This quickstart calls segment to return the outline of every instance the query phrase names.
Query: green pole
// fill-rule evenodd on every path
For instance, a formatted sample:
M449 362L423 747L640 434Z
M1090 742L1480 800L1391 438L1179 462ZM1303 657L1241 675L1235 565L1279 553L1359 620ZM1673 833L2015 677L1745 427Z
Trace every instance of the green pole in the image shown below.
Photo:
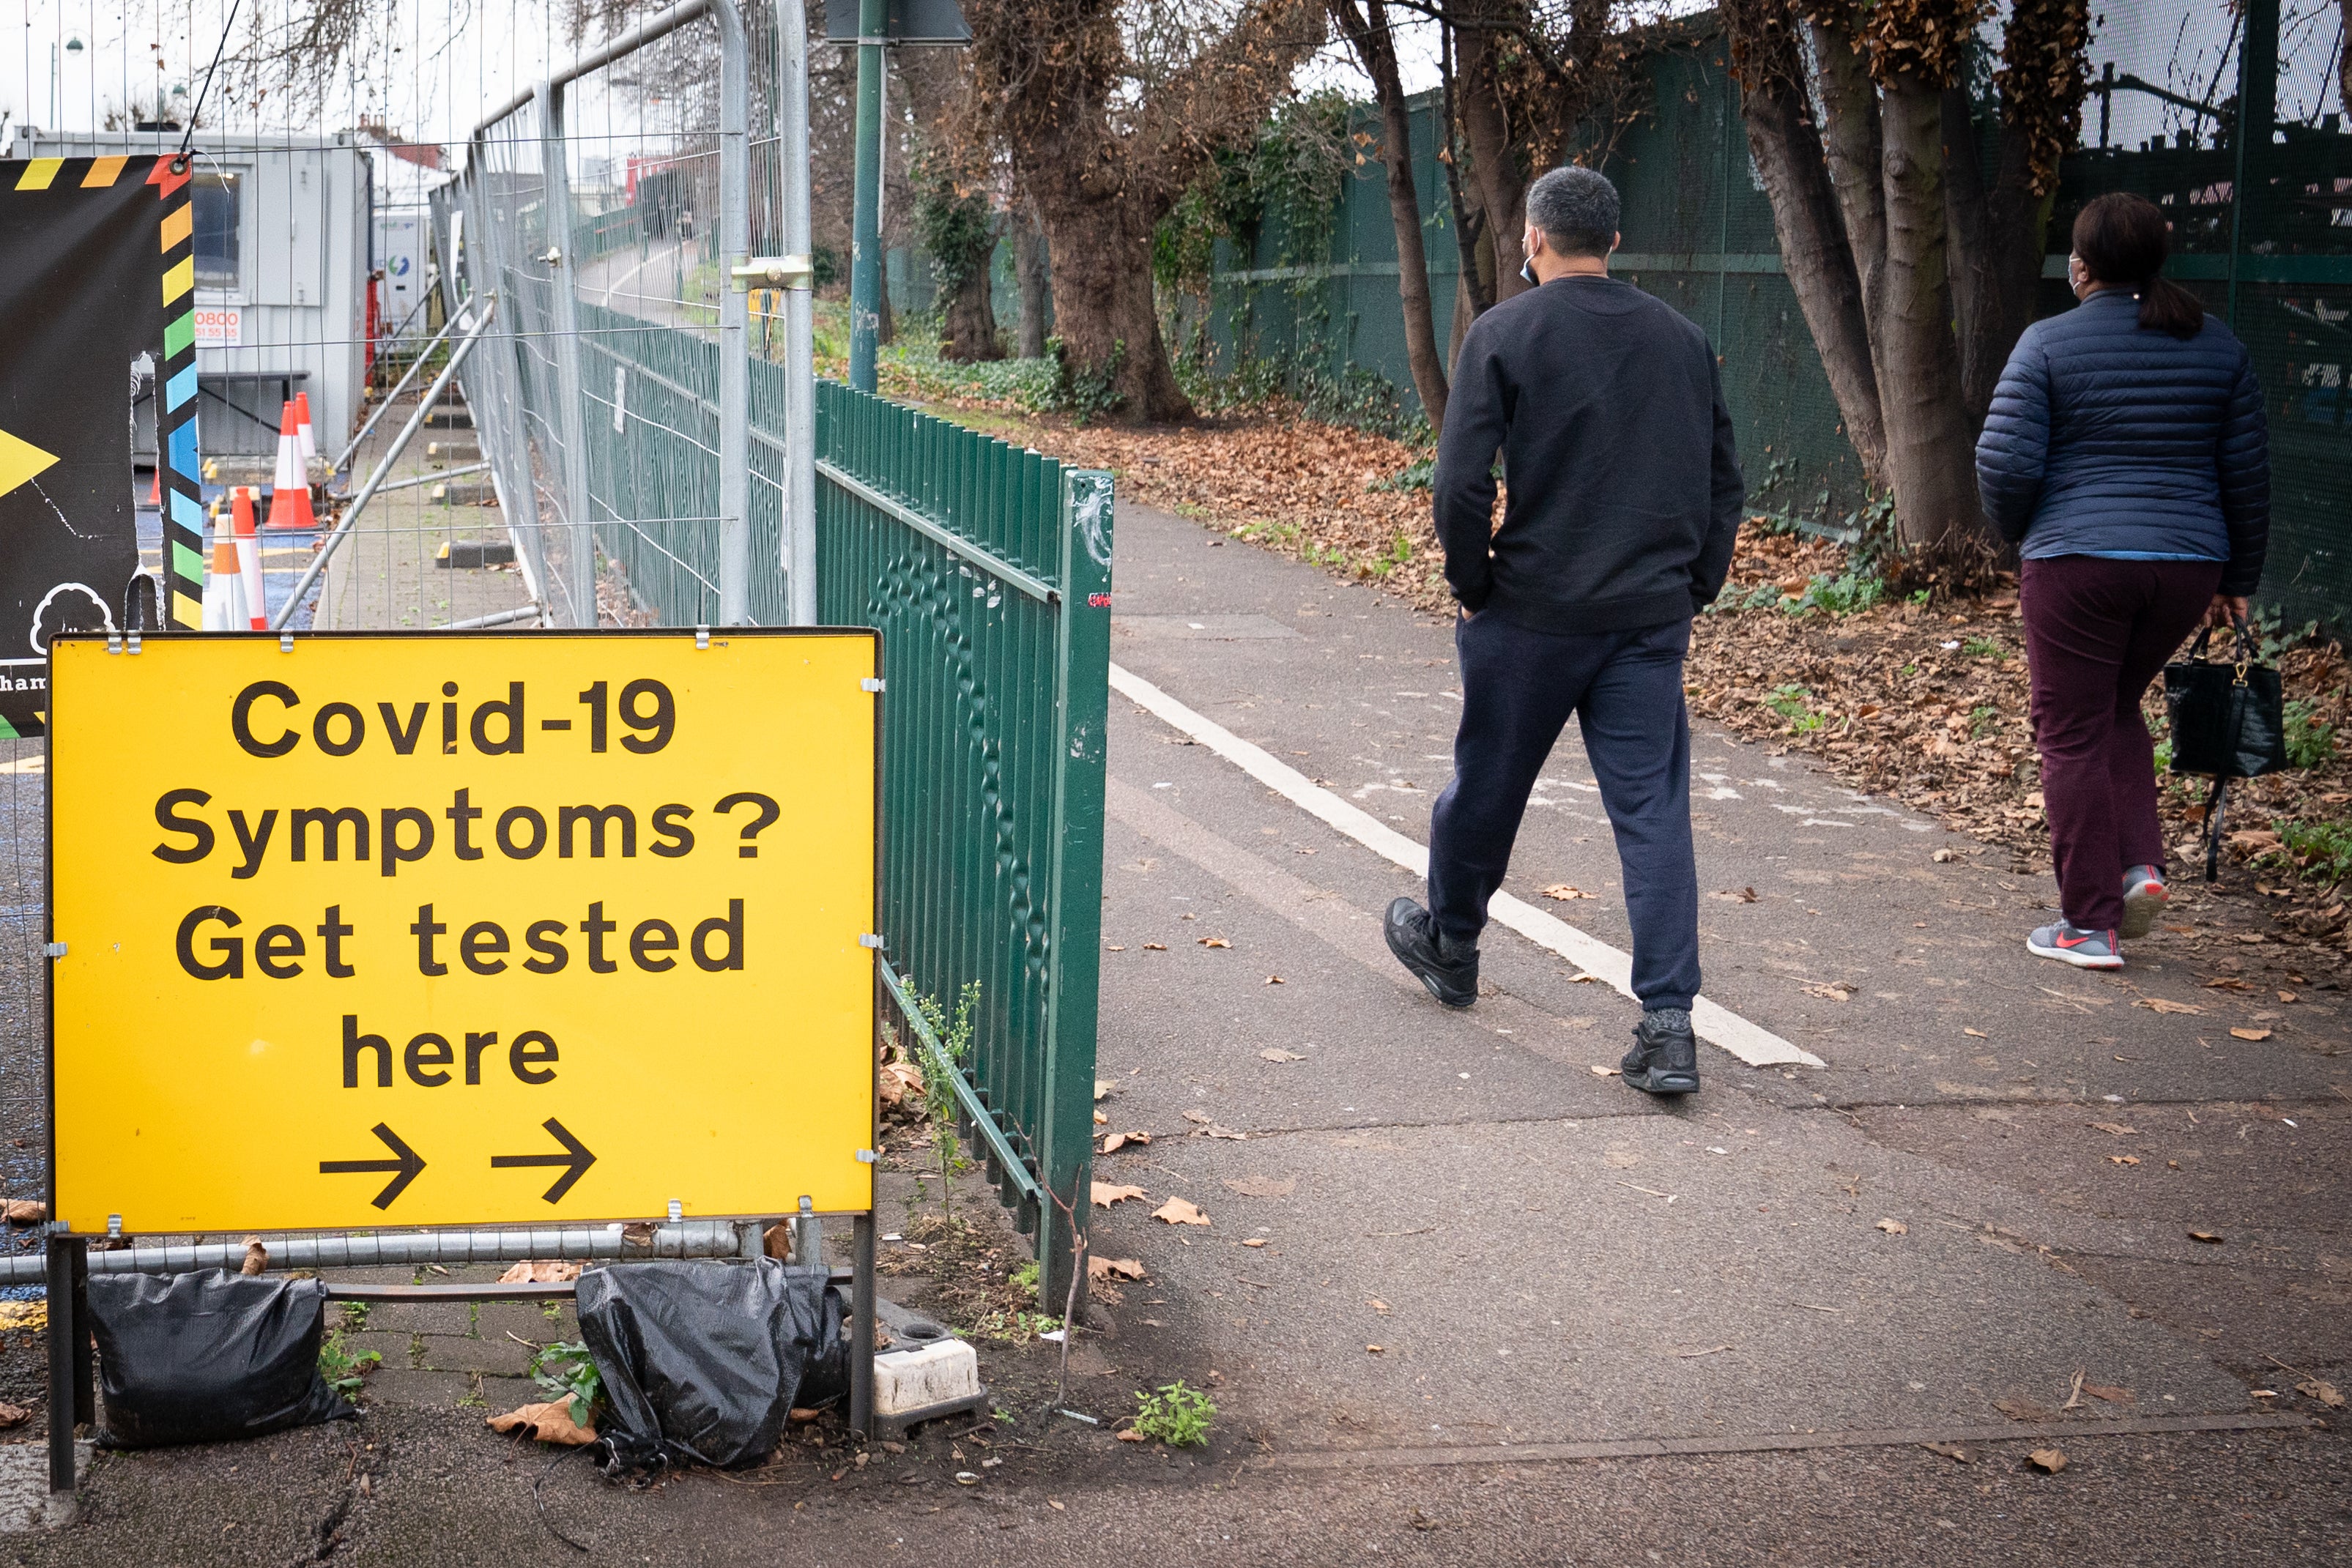
M881 41L887 26L886 0L860 0L851 277L850 385L869 394L877 391L877 357L882 279L879 227L882 173L882 129L885 62Z

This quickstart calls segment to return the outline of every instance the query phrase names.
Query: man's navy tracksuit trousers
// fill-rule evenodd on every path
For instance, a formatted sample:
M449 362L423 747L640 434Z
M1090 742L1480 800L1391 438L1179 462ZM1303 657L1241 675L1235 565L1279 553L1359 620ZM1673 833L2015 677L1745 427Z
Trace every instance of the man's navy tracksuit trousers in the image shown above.
M1432 910L1440 932L1457 941L1475 939L1486 923L1488 900L1500 888L1531 791L1570 716L1579 719L1585 752L1614 831L1633 942L1633 987L1645 1009L1688 1009L1700 987L1696 867L1689 808L1690 749L1682 674L1691 631L1689 620L1624 631L1566 634L1530 630L1489 611L1456 622L1456 642L1465 704L1454 747L1454 774L1433 808L1429 877Z

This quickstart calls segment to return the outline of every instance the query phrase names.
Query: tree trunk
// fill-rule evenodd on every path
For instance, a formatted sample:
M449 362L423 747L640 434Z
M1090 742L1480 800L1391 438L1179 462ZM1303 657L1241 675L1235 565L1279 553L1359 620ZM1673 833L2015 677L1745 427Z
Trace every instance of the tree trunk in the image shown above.
M942 316L941 357L955 362L978 362L1000 360L1004 356L992 308L992 246L990 255L970 268L959 287L950 297Z
M1526 180L1517 162L1498 73L1502 35L1491 27L1475 27L1467 31L1461 47L1461 89L1464 126L1471 145L1473 179L1477 183L1486 237L1494 252L1493 290L1497 302L1529 287L1519 274L1526 261L1524 245Z
M1115 193L1089 201L1083 179L1055 183L1040 194L1038 205L1047 235L1056 316L1066 360L1076 376L1096 378L1119 416L1137 423L1171 423L1192 418L1193 408L1175 380L1161 335L1152 289L1152 217L1140 203Z
M1382 118L1383 145L1381 151L1399 262L1399 287L1408 361L1414 386L1433 433L1442 431L1448 392L1446 369L1437 351L1427 260L1412 163L1410 110L1402 81L1384 0L1369 0L1360 11L1353 0L1330 0L1330 12L1372 83Z
M1979 540L1981 526L1973 473L1971 429L1960 394L1958 346L1953 330L1943 186L1942 89L1906 72L1889 77L1883 98L1886 250L1875 354L1886 434L1886 475L1894 491L1902 542L1936 565Z
M1045 354L1050 307L1045 239L1032 205L1024 202L1016 205L1012 234L1020 300L1018 354L1023 359L1038 359Z
M1810 117L1800 66L1791 48L1786 59L1759 63L1741 101L1752 159L1772 210L1786 276L1796 296L1869 486L1883 486L1885 452L1885 423L1855 258L1842 223L1818 129Z
M1878 95L1868 67L1845 26L1817 22L1810 26L1817 66L1816 84L1826 112L1824 152L1857 271L1864 316L1875 341L1884 291L1888 219L1882 179L1884 137Z

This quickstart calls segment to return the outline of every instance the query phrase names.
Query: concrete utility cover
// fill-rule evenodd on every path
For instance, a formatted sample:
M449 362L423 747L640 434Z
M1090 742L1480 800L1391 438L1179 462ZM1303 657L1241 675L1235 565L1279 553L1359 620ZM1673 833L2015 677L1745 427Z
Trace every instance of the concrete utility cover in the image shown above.
M1196 615L1148 615L1114 617L1113 638L1221 642L1260 640L1300 640L1302 633L1263 614L1203 614Z

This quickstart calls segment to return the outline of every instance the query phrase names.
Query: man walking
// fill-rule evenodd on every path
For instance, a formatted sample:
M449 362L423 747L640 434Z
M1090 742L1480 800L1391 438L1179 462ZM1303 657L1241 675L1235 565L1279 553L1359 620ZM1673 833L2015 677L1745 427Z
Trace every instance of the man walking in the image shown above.
M1576 716L1618 846L1633 943L1633 987L1645 1009L1622 1067L1626 1082L1656 1094L1689 1093L1699 1087L1690 1009L1700 984L1696 872L1689 810L1689 740L1681 676L1694 614L1717 594L1727 573L1745 492L1714 358L1702 330L1662 302L1607 275L1621 215L1618 192L1596 171L1569 167L1544 173L1528 193L1526 249L1535 287L1482 314L1462 343L1438 456L1433 508L1450 588L1463 608L1455 634L1465 695L1452 779L1433 807L1427 909L1400 897L1386 911L1390 948L1444 1005L1466 1009L1477 998L1477 939L1504 874L1532 787L1570 715ZM1508 486L1503 523L1492 529L1496 452Z

